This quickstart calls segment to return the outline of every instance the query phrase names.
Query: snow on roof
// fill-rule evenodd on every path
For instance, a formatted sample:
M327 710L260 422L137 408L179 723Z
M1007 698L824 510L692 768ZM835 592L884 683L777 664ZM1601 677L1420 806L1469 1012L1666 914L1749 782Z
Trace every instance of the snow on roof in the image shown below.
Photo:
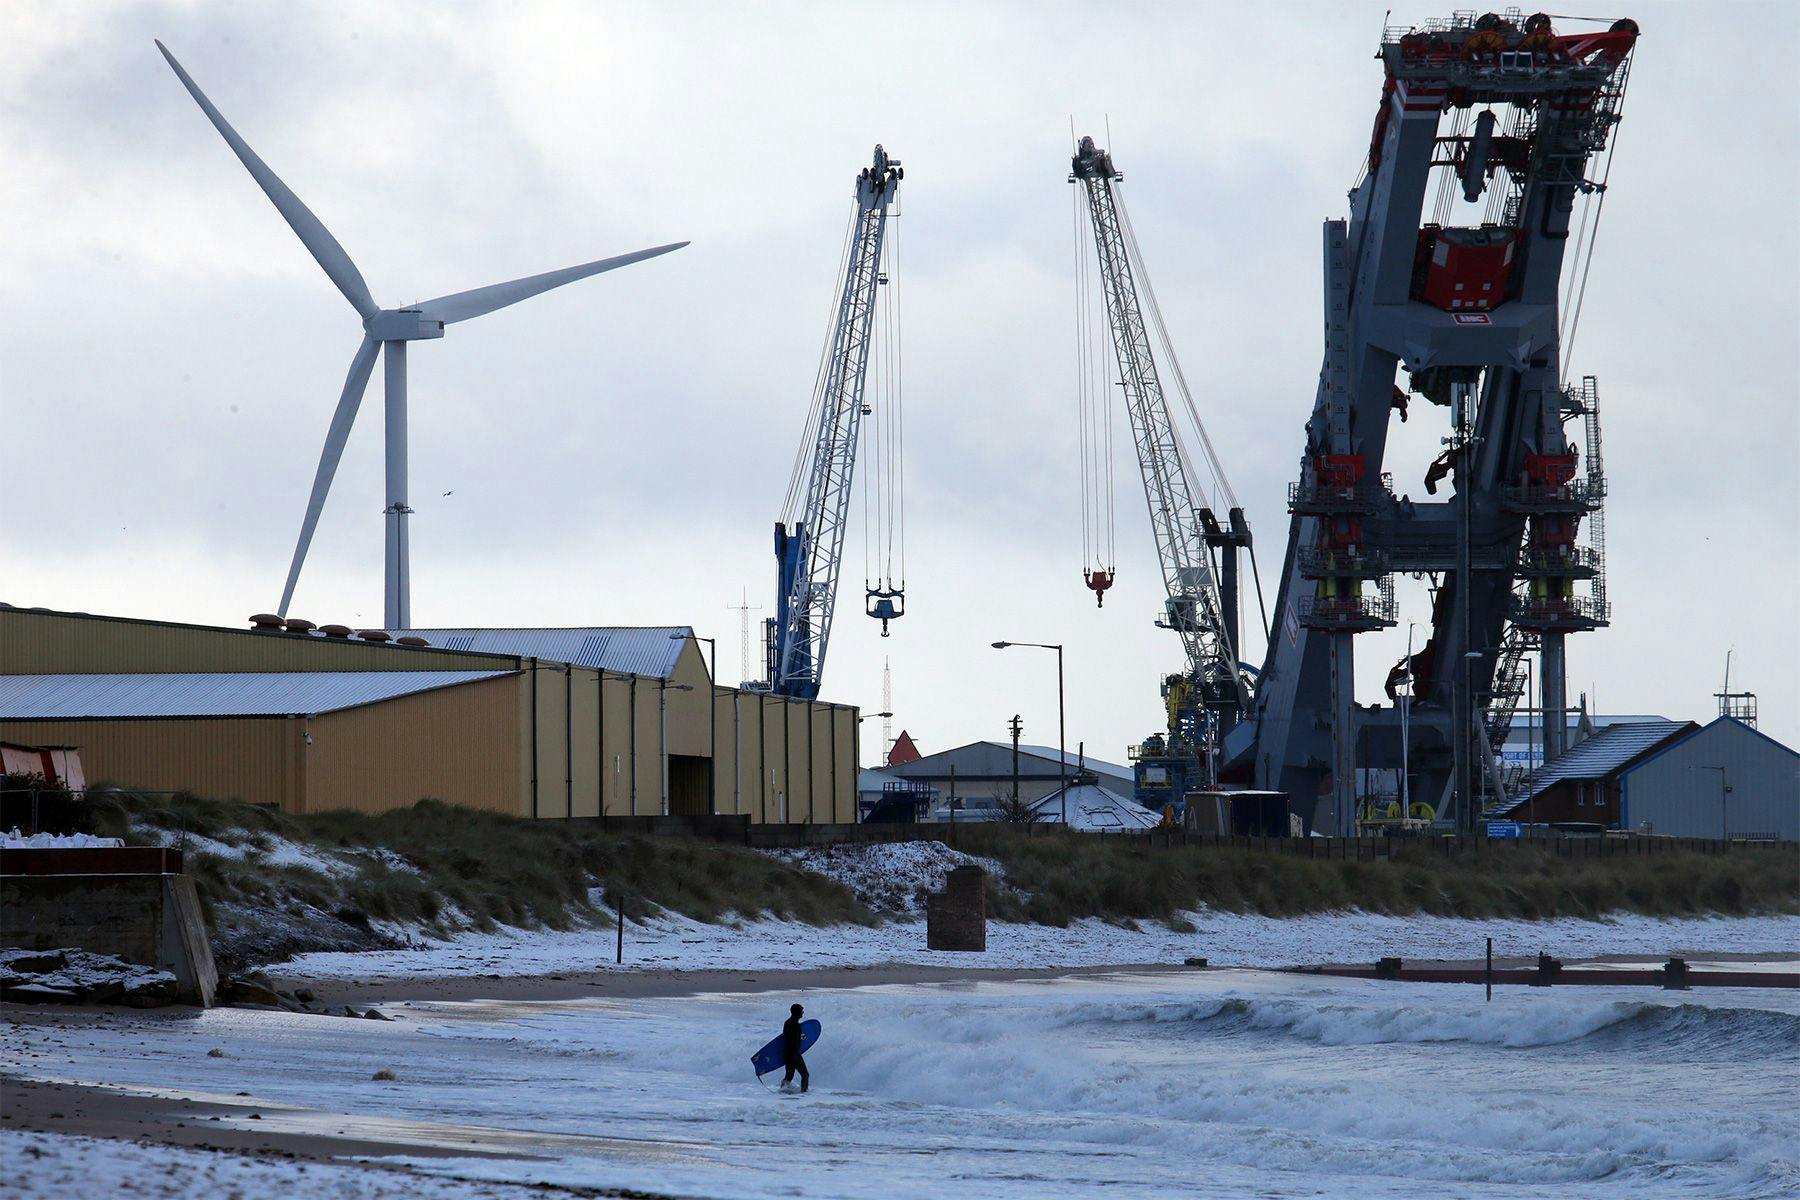
M1553 785L1568 780L1600 780L1669 739L1695 727L1692 722L1656 719L1636 723L1611 725L1599 730L1533 774L1526 789L1514 800L1496 810L1495 815L1510 813L1530 799L1542 794Z
M879 769L871 768L860 768L858 776L858 792L881 792L885 784L902 782L900 777Z
M943 772L938 770L956 756L965 756L970 751L980 749L996 751L1010 758L1011 742L982 740L949 749L902 764L890 764L889 769L906 777L928 776L935 777ZM1131 784L1134 777L1131 768L1097 759L1091 756L1081 757L1074 747L1062 753L1070 778L1076 775L1078 768L1115 781ZM1022 758L1029 757L1048 764L1052 773L1058 768L1060 751L1055 747L1020 743L1019 749Z
M1068 790L1067 810L1069 827L1076 830L1098 832L1116 832L1141 830L1157 827L1161 816L1132 801L1095 784L1072 785ZM1063 817L1062 793L1060 789L1035 802L1032 806L1045 822L1060 823Z
M0 675L0 720L52 720L180 717L275 716L329 712L434 689L498 677L510 672L403 671L399 672L289 672Z
M542 659L553 662L667 679L671 677L683 649L692 637L692 630L684 626L668 627L625 627L418 629L390 632L423 637L435 647Z

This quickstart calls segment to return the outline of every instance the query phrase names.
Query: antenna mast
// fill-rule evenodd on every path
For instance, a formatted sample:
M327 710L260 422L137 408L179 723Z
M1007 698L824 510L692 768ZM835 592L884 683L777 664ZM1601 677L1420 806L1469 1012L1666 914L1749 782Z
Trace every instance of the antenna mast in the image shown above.
M761 606L749 606L747 600L747 587L742 592L740 605L727 605L728 609L737 611L740 615L740 680L746 683L751 682L750 669L750 613L761 611Z

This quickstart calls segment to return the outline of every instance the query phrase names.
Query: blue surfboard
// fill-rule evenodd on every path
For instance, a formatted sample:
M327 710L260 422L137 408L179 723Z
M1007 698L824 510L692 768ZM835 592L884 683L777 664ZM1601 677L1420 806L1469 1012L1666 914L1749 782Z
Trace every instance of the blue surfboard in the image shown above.
M753 1055L752 1062L757 1076L784 1069L783 1037L777 1036ZM822 1031L821 1023L814 1018L801 1022L801 1054L808 1052L817 1041Z

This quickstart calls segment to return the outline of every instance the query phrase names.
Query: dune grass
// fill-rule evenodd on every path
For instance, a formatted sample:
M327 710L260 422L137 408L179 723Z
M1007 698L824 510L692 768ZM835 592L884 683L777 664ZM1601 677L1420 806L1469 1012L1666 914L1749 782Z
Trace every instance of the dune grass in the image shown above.
M1078 917L1179 921L1179 914L1205 906L1227 911L1282 916L1355 908L1379 913L1538 919L1629 912L1659 916L1800 911L1800 850L1759 846L1717 856L1675 850L1648 855L1567 859L1531 846L1504 846L1452 857L1424 845L1401 848L1389 862L1330 861L1215 847L1147 847L1142 841L1056 836L1025 837L1016 829L972 827L958 835L959 849L994 857L1005 865L1010 888L995 888L990 895L992 912L1005 918L1061 926Z
M92 831L147 843L156 829L199 835L240 849L239 855L190 848L186 862L208 907L218 902L307 905L356 923L374 919L429 926L470 925L483 930L501 924L558 928L611 923L614 906L622 899L627 920L640 920L659 908L711 923L730 913L767 914L814 924L871 923L876 917L839 883L743 848L687 839L610 834L590 824L532 820L426 802L379 814L338 811L296 817L253 806L192 796L148 797L118 790L95 802ZM337 870L321 870L269 860L278 840L322 853Z
M116 790L90 806L92 830L147 842L156 828L227 842L230 854L190 848L188 864L205 902L319 911L365 928L372 919L436 928L610 924L612 906L622 897L628 920L640 920L660 907L709 923L729 914L770 914L811 924L872 923L879 918L840 883L746 848L682 837L622 836L583 822L539 821L453 807L430 800L379 815L340 811L301 816L191 796L149 797ZM1180 923L1199 907L1281 917L1354 908L1378 913L1538 919L1629 912L1658 916L1800 912L1800 849L1748 848L1717 856L1671 850L1650 855L1567 859L1531 846L1505 846L1453 857L1425 844L1401 848L1390 861L1348 863L1213 847L1164 847L1128 839L1036 834L1017 827L976 825L957 831L958 849L1000 860L1007 879L990 883L990 913L1002 919L1061 926L1083 917ZM286 843L325 855L328 870L280 852Z

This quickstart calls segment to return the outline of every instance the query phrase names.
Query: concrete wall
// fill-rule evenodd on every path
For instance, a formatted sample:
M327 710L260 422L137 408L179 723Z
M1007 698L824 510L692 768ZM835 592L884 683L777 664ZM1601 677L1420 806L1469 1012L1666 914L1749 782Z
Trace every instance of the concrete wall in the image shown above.
M292 634L176 624L133 619L38 611L0 606L0 674L25 674L279 671L514 670L515 658Z
M1624 774L1621 801L1625 826L1677 837L1800 839L1800 755L1763 734L1729 718L1721 718L1631 768Z
M30 949L77 948L171 971L178 981L182 1001L209 1006L215 997L216 973L193 882L185 876L153 874L84 874L76 875L0 875L0 946Z

